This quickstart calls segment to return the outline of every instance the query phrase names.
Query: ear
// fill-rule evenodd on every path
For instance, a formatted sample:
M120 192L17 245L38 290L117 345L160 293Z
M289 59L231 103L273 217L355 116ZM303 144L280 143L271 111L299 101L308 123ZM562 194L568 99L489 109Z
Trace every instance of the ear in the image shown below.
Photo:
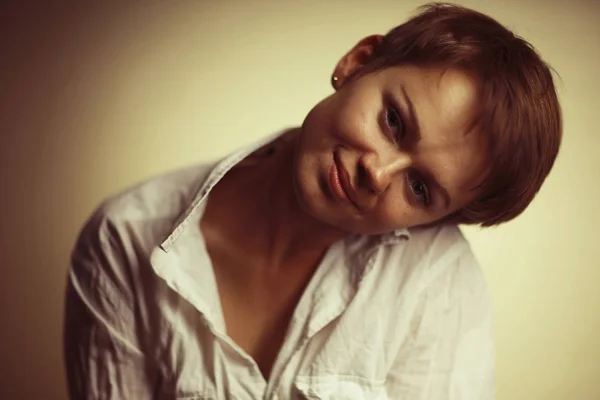
M383 35L372 35L366 37L358 42L348 53L343 56L336 66L332 78L332 84L337 91L350 77L356 73L365 65L369 62L375 50L381 43L384 37Z

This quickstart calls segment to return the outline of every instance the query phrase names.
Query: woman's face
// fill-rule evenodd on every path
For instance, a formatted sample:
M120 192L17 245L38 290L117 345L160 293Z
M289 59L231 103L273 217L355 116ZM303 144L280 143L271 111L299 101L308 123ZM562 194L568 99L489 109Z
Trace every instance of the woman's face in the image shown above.
M391 232L395 229L432 223L462 208L479 194L473 189L483 178L489 162L484 135L476 130L468 131L469 125L477 109L476 82L466 74L457 70L430 67L400 66L385 69L352 81L345 78L358 67L352 65L352 51L338 64L339 84L338 91L313 107L303 123L296 148L294 185L301 205L313 216L326 223L350 232L372 234Z

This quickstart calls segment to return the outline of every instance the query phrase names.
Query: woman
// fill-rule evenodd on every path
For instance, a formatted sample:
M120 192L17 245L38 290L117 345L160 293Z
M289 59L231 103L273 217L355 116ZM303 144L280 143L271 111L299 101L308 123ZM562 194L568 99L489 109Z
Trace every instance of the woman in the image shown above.
M106 201L87 222L74 249L68 283L65 343L70 393L73 398L123 399L492 399L494 363L490 304L483 276L471 251L455 224L497 225L518 216L533 199L556 159L561 136L560 110L550 70L530 45L485 15L452 5L430 5L385 36L375 35L363 39L336 64L332 78L334 93L312 108L301 127L289 129L211 165L194 167L156 178Z

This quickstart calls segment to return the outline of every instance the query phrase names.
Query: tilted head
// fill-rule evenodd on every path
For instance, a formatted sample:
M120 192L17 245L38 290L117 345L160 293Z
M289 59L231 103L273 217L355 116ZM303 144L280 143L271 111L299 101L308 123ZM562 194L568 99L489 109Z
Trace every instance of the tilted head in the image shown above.
M562 135L561 113L551 71L531 45L488 16L466 8L443 3L424 6L417 15L384 36L376 35L363 39L339 61L335 69L333 82L336 92L315 106L305 119L298 142L295 164L295 186L301 203L311 214L328 223L349 231L370 234L381 233L403 227L426 225L443 221L491 226L510 220L524 211L537 193L556 159Z

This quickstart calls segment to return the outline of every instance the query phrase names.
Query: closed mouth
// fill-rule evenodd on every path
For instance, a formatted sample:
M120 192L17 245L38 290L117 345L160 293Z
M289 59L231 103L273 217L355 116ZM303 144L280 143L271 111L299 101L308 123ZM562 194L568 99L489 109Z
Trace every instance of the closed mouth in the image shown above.
M354 191L350 182L350 177L348 173L341 162L337 148L333 155L335 165L338 172L340 184L345 194L348 199L353 205L356 208L361 212L363 211L356 200L356 196Z

